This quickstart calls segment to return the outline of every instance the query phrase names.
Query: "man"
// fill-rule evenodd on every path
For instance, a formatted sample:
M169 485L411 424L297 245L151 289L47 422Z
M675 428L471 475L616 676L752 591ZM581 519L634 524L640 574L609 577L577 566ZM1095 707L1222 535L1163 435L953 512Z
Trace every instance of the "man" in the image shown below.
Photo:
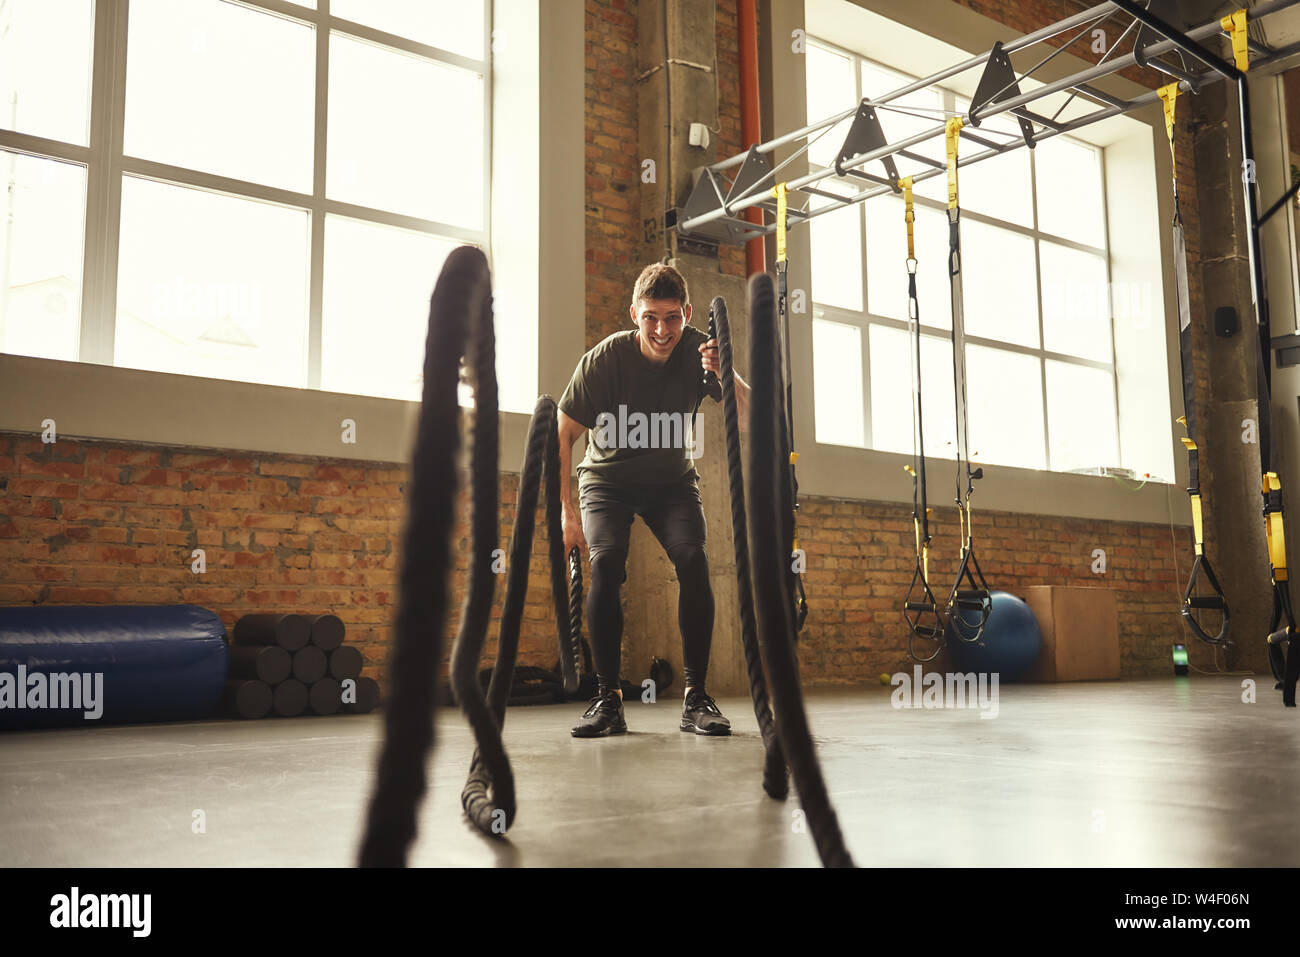
M629 314L635 327L609 336L584 355L558 404L563 528L566 553L576 546L588 549L591 572L586 614L597 676L598 693L571 732L578 737L599 737L626 732L619 671L623 623L619 592L625 579L631 523L639 514L673 562L679 584L679 624L683 646L685 697L680 730L709 735L728 735L731 726L705 688L714 617L714 604L705 549L706 523L692 460L700 455L692 414L704 393L703 371L720 374L716 341L689 325L692 311L685 279L671 266L654 264L645 268L635 283ZM586 455L577 468L581 519L568 490L573 442L587 429ZM750 390L738 374L734 375L741 425L747 422Z

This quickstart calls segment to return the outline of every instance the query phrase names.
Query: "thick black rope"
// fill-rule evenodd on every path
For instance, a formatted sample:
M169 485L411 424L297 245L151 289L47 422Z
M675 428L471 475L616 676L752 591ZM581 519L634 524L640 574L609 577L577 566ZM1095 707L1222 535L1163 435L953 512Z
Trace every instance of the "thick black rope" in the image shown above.
M478 322L475 332L481 338L485 323L490 351L490 283L486 257L474 247L460 247L449 254L432 296L425 355L423 393L408 496L391 667L391 694L385 710L385 736L359 857L360 866L403 866L417 830L417 813L426 788L425 763L434 743L436 675L441 665L451 563L450 545L457 488L456 459L460 444L459 362L466 349L471 320ZM496 421L495 384L476 401L475 417ZM491 408L483 404L490 390Z
M782 422L784 418L773 284L769 275L754 275L749 282L749 308L751 324L750 368L753 379L750 415L751 435L747 491L751 570L757 605L757 632L769 680L779 740L789 764L813 839L824 866L853 866L826 789L803 706L795 647L794 610L787 587L792 528L789 450Z
M515 684L515 668L523 611L527 592L538 499L543 480L546 487L546 512L552 592L560 651L563 690L571 694L578 686L575 632L564 570L559 488L559 464L556 404L551 396L539 397L529 428L524 461L521 470L515 523L510 544L507 587L500 625L497 653L485 701L476 673L482 650L481 637L476 647L457 645L453 663L453 681L456 694L474 730L478 743L462 795L462 805L470 821L484 834L502 836L513 821L515 810L513 777L500 735ZM486 710L491 721L483 719L482 710Z
M735 386L732 342L726 304L722 297L715 297L710 308L710 322L718 342L734 548L743 649L755 715L765 750L765 760L762 783L765 792L775 799L785 799L789 790L789 774L770 707L757 636L751 578L738 408Z

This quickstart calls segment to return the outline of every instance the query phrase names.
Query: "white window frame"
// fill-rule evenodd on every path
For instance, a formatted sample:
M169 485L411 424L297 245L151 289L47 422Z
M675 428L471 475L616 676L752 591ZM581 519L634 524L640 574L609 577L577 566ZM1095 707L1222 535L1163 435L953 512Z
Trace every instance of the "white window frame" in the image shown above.
M1025 236L1033 240L1038 311L1038 348L966 333L966 344L1033 357L1038 360L1042 414L1045 470L1052 470L1046 375L1047 359L1105 371L1109 376L1114 397L1116 449L1122 458L1119 397L1113 305L1107 295L1111 360L1102 362L1045 349L1040 243L1044 241L1102 257L1106 268L1107 290L1111 288L1111 267L1104 155L1098 155L1102 202L1102 247L1093 246L1038 229L1036 150L1029 150L1032 226L1025 226L966 208L961 209L962 220L978 222ZM831 321L859 328L861 342L862 382L865 450L897 452L891 449L877 449L873 441L870 378L870 327L875 325L908 332L909 322L870 312L865 202L851 207L857 217L863 261L859 264L863 310L857 311L816 301L814 287L813 320ZM856 103L863 99L861 66L865 64L905 77L906 81L917 79L890 65L872 59L819 37L808 36L808 43L852 62ZM946 203L916 193L915 205L947 213ZM957 110L957 93L942 87L943 108L951 113ZM950 335L922 326L922 337L950 343ZM927 456L954 458L952 449L927 449ZM1101 154L1103 149L1068 136L1069 141ZM1022 463L990 463L1026 469ZM824 168L809 160L809 172ZM856 182L831 178L857 189ZM846 216L843 210L828 215ZM1117 462L1097 465L1121 465Z
M310 221L309 309L307 389L320 390L325 231L326 215L337 215L476 245L491 258L492 74L491 64L492 2L484 2L484 57L475 59L331 15L330 0L318 0L315 11L284 0L219 0L309 25L315 29L314 128L312 193L277 188L123 154L126 89L127 30L130 0L95 0L94 32L89 146L82 146L0 128L0 148L25 155L80 165L88 170L81 296L81 324L77 362L113 365L116 313L122 179L128 175L306 211ZM483 78L483 193L482 228L476 230L326 198L329 41L334 32L414 56L476 72Z

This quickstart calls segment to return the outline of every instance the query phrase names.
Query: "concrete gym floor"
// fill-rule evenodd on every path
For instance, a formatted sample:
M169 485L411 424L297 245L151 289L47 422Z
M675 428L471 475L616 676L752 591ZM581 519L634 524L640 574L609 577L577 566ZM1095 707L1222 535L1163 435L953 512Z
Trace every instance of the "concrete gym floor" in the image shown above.
M1170 679L1003 687L998 717L982 720L976 710L894 710L886 687L808 693L807 701L820 758L849 845L858 865L1225 866L1300 864L1300 824L1290 807L1300 781L1300 712L1284 708L1270 681L1258 676L1258 703L1243 704L1239 678ZM0 866L352 866L382 733L382 716L374 715L106 727L6 734L0 752ZM795 795L783 804L768 799L760 789L761 749L749 700L740 697L718 702L738 732L730 738L705 738L678 732L679 698L627 705L627 736L579 742L567 734L581 704L511 709L505 735L517 778L520 811L506 841L483 839L464 822L458 802L473 739L458 710L441 709L438 742L412 864L424 866L817 866L810 835L794 831ZM193 810L206 811L206 834L191 833Z

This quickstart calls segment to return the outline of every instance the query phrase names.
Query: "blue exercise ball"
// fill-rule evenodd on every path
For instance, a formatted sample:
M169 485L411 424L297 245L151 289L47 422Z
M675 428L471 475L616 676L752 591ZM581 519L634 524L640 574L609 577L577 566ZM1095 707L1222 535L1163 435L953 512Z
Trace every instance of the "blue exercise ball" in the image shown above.
M980 613L973 610L958 610L963 623L961 631L950 621L948 627L948 646L954 668L961 672L998 673L1000 682L1016 681L1029 672L1038 658L1042 644L1041 630L1034 614L1024 601L1005 591L992 591L992 610L978 642L962 641L961 632L970 637L978 628Z

